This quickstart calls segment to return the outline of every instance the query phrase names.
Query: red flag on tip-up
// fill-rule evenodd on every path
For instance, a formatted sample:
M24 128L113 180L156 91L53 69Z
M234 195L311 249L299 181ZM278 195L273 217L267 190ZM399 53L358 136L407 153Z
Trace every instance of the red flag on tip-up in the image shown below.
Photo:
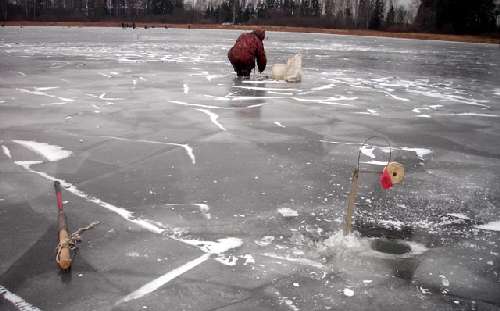
M382 173L380 176L380 183L382 187L382 188L386 190L391 188L393 185L390 173L388 171L386 168L384 168Z

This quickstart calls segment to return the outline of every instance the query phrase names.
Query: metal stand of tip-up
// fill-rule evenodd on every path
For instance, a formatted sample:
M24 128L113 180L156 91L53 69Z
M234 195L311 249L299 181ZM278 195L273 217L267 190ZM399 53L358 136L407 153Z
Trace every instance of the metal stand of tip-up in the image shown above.
M378 136L372 136L364 141L358 152L357 165L353 171L351 183L351 190L348 196L346 212L345 211L343 232L344 236L348 235L352 233L352 217L357 196L359 181L359 176L361 173L380 174L380 184L384 190L390 189L393 185L401 183L403 181L405 173L403 165L392 160L392 147L390 142L386 137ZM368 142L376 138L384 140L387 144L389 151L387 162L382 171L382 172L370 170L361 170L360 167L361 148L368 146Z

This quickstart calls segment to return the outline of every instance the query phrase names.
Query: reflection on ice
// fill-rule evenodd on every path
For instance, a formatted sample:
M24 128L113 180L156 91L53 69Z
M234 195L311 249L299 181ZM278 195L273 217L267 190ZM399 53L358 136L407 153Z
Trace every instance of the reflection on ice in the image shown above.
M300 90L292 88L271 88L255 86L247 86L235 85L234 88L239 88L251 90L255 90L270 91L300 91Z

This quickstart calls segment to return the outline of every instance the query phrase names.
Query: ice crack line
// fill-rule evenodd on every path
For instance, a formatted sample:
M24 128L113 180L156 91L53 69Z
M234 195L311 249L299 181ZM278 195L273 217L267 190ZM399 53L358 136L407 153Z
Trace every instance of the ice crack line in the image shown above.
M120 137L103 135L104 136L96 136L98 137L111 139L123 141L137 142L154 144L169 145L173 146L182 147L186 152L186 153L191 160L193 165L196 164L196 159L194 153L193 148L187 144L173 143L157 141L140 139L132 139Z

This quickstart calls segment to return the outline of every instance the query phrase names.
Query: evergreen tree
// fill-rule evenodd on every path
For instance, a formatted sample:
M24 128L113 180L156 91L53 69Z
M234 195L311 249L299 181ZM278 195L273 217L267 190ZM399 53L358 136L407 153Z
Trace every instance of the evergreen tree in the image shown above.
M381 28L384 15L384 4L382 0L373 0L372 7L373 7L370 22L369 28L374 29L379 29Z
M393 4L393 3L391 0L390 7L390 8L387 14L385 23L386 27L390 27L394 25L395 21L395 10Z
M260 18L265 18L266 14L266 7L264 3L265 2L260 2L257 7L257 17Z
M479 33L493 31L495 28L495 17L494 12L495 6L493 0L476 0L472 1L466 0L421 0L416 19L416 24L422 29L429 31L435 31L461 33Z
M250 19L252 15L251 11L248 5L245 10L242 12L241 21L242 22L248 22Z
M152 2L153 8L153 13L157 15L164 15L172 13L174 9L174 3L170 0L155 0Z

